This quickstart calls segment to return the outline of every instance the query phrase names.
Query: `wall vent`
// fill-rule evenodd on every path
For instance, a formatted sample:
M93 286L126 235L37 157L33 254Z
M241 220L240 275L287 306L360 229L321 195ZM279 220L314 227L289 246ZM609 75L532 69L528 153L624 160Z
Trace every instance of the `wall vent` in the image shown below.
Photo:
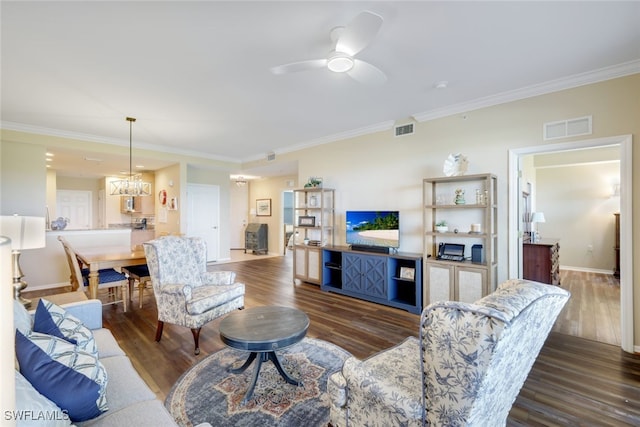
M276 156L275 152L270 152L268 153L267 154L267 158L266 156L267 161L271 161L275 160Z
M394 130L394 134L396 137L411 134L415 133L414 132L414 126L413 122L408 124L400 125L399 126L395 126Z
M587 116L583 117L552 122L550 122L543 124L543 136L544 140L549 140L582 135L588 135L592 133L592 116Z

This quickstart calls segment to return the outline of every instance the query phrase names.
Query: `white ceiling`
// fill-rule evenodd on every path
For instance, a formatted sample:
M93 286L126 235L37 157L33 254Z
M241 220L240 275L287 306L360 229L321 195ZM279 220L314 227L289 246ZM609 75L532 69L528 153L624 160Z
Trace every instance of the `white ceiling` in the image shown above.
M1 2L1 103L3 128L71 136L90 136L106 142L128 145L129 129L125 116L137 117L133 130L134 146L186 153L241 162L265 157L268 152L277 153L392 126L413 117L422 120L516 97L640 71L640 2L475 2L255 1L29 2ZM274 76L269 68L292 62L325 57L332 47L329 32L335 26L345 25L364 9L380 14L385 19L377 38L357 56L379 67L389 79L379 87L360 84L348 76L321 69ZM447 89L435 89L436 82L448 81Z

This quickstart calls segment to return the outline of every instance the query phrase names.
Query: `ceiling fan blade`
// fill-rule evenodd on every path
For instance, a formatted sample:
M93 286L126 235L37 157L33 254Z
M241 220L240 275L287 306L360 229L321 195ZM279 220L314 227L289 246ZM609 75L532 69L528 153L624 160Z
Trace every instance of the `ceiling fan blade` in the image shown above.
M352 20L345 28L337 41L335 50L353 56L362 50L371 42L378 32L384 20L381 16L369 11L363 11Z
M271 73L278 75L283 74L303 71L313 69L326 67L327 63L327 59L317 59L315 60L310 60L291 63L278 66L271 68Z
M346 73L355 80L361 83L373 85L379 85L386 82L387 78L384 72L371 64L361 60L355 59L353 68Z

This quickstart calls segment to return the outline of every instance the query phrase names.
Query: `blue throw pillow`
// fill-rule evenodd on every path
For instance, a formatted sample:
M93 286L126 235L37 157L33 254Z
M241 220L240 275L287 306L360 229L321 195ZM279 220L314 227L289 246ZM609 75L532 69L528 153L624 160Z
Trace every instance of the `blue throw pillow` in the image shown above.
M45 299L40 299L34 317L33 331L58 337L78 346L81 349L96 356L98 355L97 347L92 332L78 319L74 316L68 313L61 307Z
M20 372L33 386L40 393L50 400L67 413L73 422L85 421L96 417L108 409L106 399L107 376L106 371L95 355L90 354L79 349L74 345L60 338L34 332L26 336L16 329L15 343L16 354L20 367Z

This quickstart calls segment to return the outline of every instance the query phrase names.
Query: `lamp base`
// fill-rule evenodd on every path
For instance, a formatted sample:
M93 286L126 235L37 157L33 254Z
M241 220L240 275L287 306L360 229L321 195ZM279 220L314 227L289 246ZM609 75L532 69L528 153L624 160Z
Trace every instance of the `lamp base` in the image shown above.
M13 278L14 298L25 306L25 308L29 308L31 304L31 300L22 297L21 292L27 287L27 283L22 280L23 274L20 267L19 260L20 256L20 252L16 250L12 250L13 272L14 276Z
M18 300L19 302L25 306L25 308L29 308L31 305L32 301L21 296L21 291L27 287L27 283L21 280L15 281L15 279L13 283L14 293L14 299Z

